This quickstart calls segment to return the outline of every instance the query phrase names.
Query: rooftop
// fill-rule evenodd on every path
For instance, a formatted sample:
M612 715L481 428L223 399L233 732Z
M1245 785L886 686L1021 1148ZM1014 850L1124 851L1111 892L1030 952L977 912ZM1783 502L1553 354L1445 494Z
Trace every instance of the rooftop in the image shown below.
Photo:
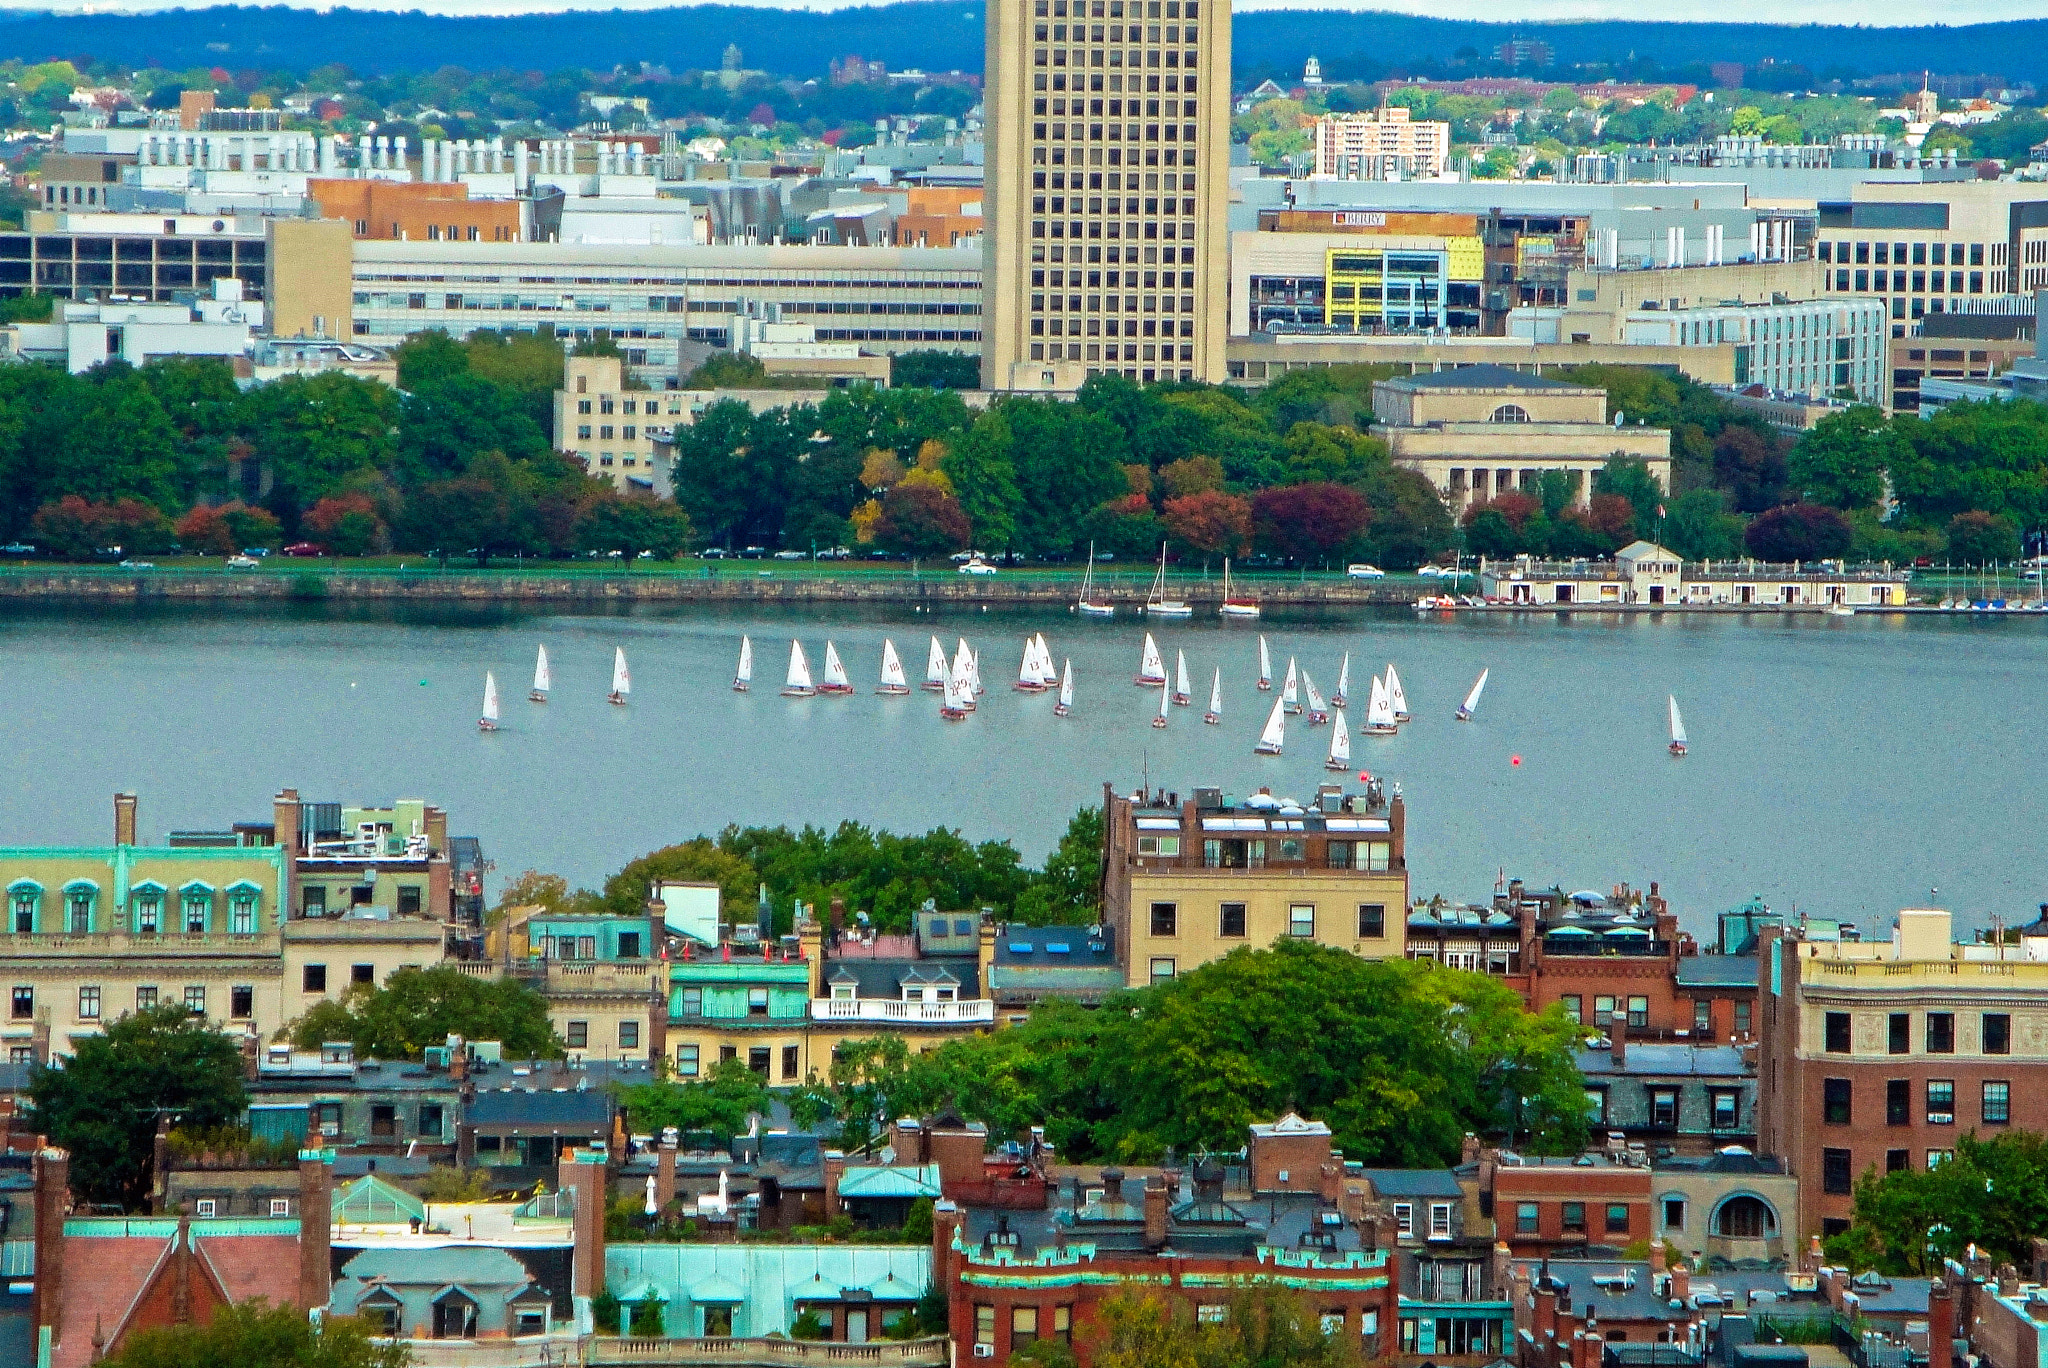
M1746 1066L1741 1048L1730 1045L1697 1045L1630 1042L1623 1063L1616 1064L1609 1051L1596 1049L1580 1050L1577 1061L1580 1071L1589 1077L1601 1075L1681 1077L1746 1078L1754 1072Z
M1586 391L1589 387L1530 374L1510 367L1487 363L1453 368L1378 382L1392 389L1416 392L1461 390Z
M1754 956L1722 955L1694 955L1680 958L1676 971L1676 981L1679 987L1755 987L1758 980L1758 959Z

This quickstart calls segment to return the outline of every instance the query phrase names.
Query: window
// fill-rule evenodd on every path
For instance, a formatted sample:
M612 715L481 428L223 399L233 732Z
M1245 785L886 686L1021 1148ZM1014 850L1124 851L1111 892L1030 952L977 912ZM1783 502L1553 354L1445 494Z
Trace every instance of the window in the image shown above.
M1536 1235L1539 1229L1538 1208L1537 1203L1518 1203L1516 1209L1516 1234Z
M1429 1220L1429 1239L1450 1239L1452 1234L1451 1203L1432 1203L1430 1207Z
M1245 903L1224 903L1220 905L1219 926L1219 936L1226 938L1241 938L1247 936L1247 909Z
M1611 996L1599 995L1594 998L1594 1025L1605 1026L1611 1024L1615 1009L1615 999Z
M751 1047L748 1052L748 1066L750 1071L764 1079L769 1076L771 1050L767 1047Z
M1399 1236L1405 1238L1413 1237L1415 1230L1414 1208L1412 1203L1395 1203L1393 1208Z
M584 936L576 938L576 958L583 960L595 960L597 956L596 949L596 938L592 936Z
M251 889L244 887L231 890L229 895L230 915L230 933L240 935L255 934L256 928L257 893Z
M322 964L307 964L302 967L302 991L309 993L324 993L326 989L326 966Z
M201 1218L212 1218L218 1215L218 1200L211 1198L202 1198L195 1201L195 1214Z
M418 1114L418 1134L422 1137L438 1137L443 1134L444 1113L442 1104L421 1104Z
M1155 985L1167 982L1175 977L1175 959L1168 957L1155 957L1150 960L1149 967L1150 982Z
M1198 1324L1222 1324L1228 1319L1228 1305L1220 1303L1203 1303L1196 1306Z
M1385 904L1371 903L1358 905L1358 937L1362 939L1380 939L1385 937Z
M274 1218L287 1217L291 1215L291 1202L289 1198L270 1198L268 1207L269 1215Z
M195 1016L204 1016L207 1011L207 991L204 985L187 985L184 991L184 1001L188 1013Z
M66 888L65 893L66 915L66 930L72 934L86 934L91 932L93 905L96 888L88 883Z
M1846 1054L1851 1052L1851 1016L1845 1012L1828 1012L1825 1017L1825 1052Z
M253 1017L253 985L233 985L231 989L231 1019L247 1020Z
M1731 1090L1720 1090L1711 1093L1711 1126L1717 1129L1733 1129L1740 1125L1740 1094Z
M1926 1120L1928 1124L1949 1125L1954 1123L1954 1080L1929 1080L1925 1083L1926 1103Z
M100 1017L101 991L98 986L81 986L78 991L78 1018L85 1021L96 1020Z
M634 1019L623 1019L618 1024L618 1043L621 1049L638 1049L640 1042L640 1022Z
M994 1346L995 1341L995 1320L996 1308L992 1305L976 1305L974 1309L975 1315L975 1344Z
M1626 1203L1607 1204L1605 1211L1605 1231L1609 1234L1626 1234L1630 1228L1630 1208Z
M1177 933L1177 905L1173 903L1154 902L1150 907L1150 917L1151 935L1159 937L1174 937Z
M137 987L136 994L136 1011L146 1011L154 1009L158 1004L158 991L155 986L146 985Z
M1567 1233L1584 1233L1586 1228L1585 1207L1584 1202L1563 1202L1562 1207L1562 1229Z
M679 1044L676 1049L676 1072L679 1077L694 1078L698 1076L700 1071L700 1047L695 1044Z
M1985 1081L1982 1085L1982 1101L1981 1118L1985 1124L2007 1124L2009 1120L2010 1084L2005 1081Z
M1663 1223L1665 1230L1684 1230L1686 1201L1681 1198L1667 1198L1662 1203Z
M1753 1004L1745 1000L1737 1000L1734 1004L1734 1030L1736 1034L1745 1036L1751 1033Z
M1489 421L1500 423L1526 423L1530 421L1530 415L1522 406L1510 403L1498 406L1490 415Z
M1711 1007L1711 999L1694 999L1693 1030L1701 1034L1710 1032L1712 1028Z
M40 890L30 886L22 886L10 890L10 904L12 911L12 930L17 933L27 934L36 931L35 922Z
M680 991L681 1015L688 1016L697 1016L702 1014L702 989L687 987Z
M369 985L374 986L376 980L375 965L370 963L351 964L351 985Z
M181 894L182 924L187 934L205 934L209 929L212 898L212 891L203 887L194 886L185 888Z
M1852 1085L1850 1080L1838 1078L1823 1079L1823 1119L1826 1124L1845 1125L1850 1124L1851 1118Z
M1677 1125L1678 1105L1678 1095L1676 1089L1652 1089L1650 1099L1650 1117L1652 1125L1663 1126L1673 1126Z
M1648 998L1640 996L1632 996L1627 999L1627 1026L1643 1030L1648 1027Z
M1072 1307L1067 1305L1051 1307L1051 1323L1049 1335L1062 1343L1071 1343L1072 1315Z
M133 932L138 935L155 935L159 933L161 924L162 892L158 887L138 888L133 895L134 910L133 921Z
M1982 1053L1989 1055L2005 1055L2010 1053L2010 1015L2003 1013L1987 1013L1982 1016L1980 1037Z
M1911 1171L1910 1150L1904 1149L1891 1149L1886 1151L1886 1159L1885 1168L1887 1173Z
M11 1018L17 1020L33 1019L34 1014L34 989L32 985L14 985L12 990L11 1007Z
M1955 1048L1954 1013L1930 1012L1926 1015L1925 1040L1925 1051L1931 1054L1953 1054Z
M569 1048L581 1049L588 1047L588 1022L583 1020L572 1020L566 1023L565 1042Z
M769 997L767 988L749 988L747 997L748 1013L749 1017L766 1017L769 1013Z
M1315 935L1315 906L1307 904L1295 904L1290 906L1289 917L1289 936L1301 939L1313 939Z
M639 932L621 932L618 936L618 956L623 959L632 959L639 958L641 953L641 938Z
M1888 1017L1887 1031L1888 1041L1887 1047L1890 1054L1899 1055L1910 1053L1910 1033L1911 1017L1910 1013L1891 1013Z
M422 910L422 889L416 885L403 885L398 888L397 911L400 915L419 916Z
M1573 1023L1583 1025L1583 996L1575 994L1562 996L1561 1001L1565 1014Z
M1180 836L1140 835L1138 839L1138 854L1145 856L1177 857L1180 853Z
M1930 1149L1925 1152L1926 1169L1931 1172L1941 1164L1953 1158L1953 1151L1941 1149Z
M781 1078L785 1081L794 1081L798 1078L799 1060L799 1047L795 1045L785 1045L781 1052Z
M1037 1340L1038 1310L1035 1306L1018 1306L1012 1308L1011 1344L1015 1351Z
M1594 1125L1605 1125L1607 1116L1607 1093L1604 1087L1584 1089L1588 1123Z

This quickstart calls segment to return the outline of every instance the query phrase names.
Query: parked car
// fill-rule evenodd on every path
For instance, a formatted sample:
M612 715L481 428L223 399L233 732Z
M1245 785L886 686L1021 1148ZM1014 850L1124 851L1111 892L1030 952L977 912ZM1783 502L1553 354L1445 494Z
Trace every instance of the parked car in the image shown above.
M15 555L35 555L38 548L32 544L18 542L0 546L0 554Z
M226 569L250 569L259 568L259 561L245 553L228 557L226 561Z
M260 558L268 556L270 552L269 548L259 547L244 548L240 554L245 557Z
M785 549L774 553L773 558L779 561L800 561L807 558L807 553L801 550Z
M958 573L973 575L993 575L998 573L997 568L979 559L972 559L959 566Z
M1384 578L1385 572L1379 568L1370 564L1360 563L1355 563L1347 566L1346 574L1350 577L1356 579L1375 580Z
M724 559L730 554L726 548L717 546L705 547L700 553L701 558L708 560Z
M130 558L121 560L118 564L120 568L137 569L148 569L155 568L154 562Z
M326 549L323 545L307 541L301 541L284 547L282 553L288 557L318 557L326 554Z
M747 559L760 559L767 555L766 547L756 545L744 547L739 554L740 558Z

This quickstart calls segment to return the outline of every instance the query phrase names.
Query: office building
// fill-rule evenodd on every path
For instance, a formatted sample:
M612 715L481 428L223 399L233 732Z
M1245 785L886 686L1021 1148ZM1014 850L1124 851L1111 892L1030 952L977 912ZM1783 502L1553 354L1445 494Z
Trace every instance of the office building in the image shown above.
M1363 212L1310 216L1281 212L1273 229L1231 234L1230 335L1449 333L1474 336L1482 330L1481 295L1486 259L1476 216Z
M984 350L984 385L997 390L1074 390L1091 374L1114 372L1139 381L1223 379L1230 49L1229 5L1199 0L1000 0L988 7L986 113L988 122L984 252L991 320Z
M1927 315L1903 337L1890 340L1891 406L1895 412L1919 412L1922 407L1922 388L1927 381L1984 385L2011 371L2015 362L2036 356L2037 318L2032 312L2007 314L1949 313Z
M670 482L667 473L657 469L656 443L664 440L681 417L681 400L677 394L626 388L622 359L612 356L572 356L565 359L564 387L554 393L554 432L556 449L580 461L588 474L610 480L621 494L637 490L667 494Z
M1831 294L1883 300L1888 309L1893 337L1905 337L1910 322L1931 314L1967 312L1984 297L2027 292L2048 285L2048 187L2036 182L1975 180L1942 185L1858 184L1847 202L1823 202L1818 208L1815 255L1825 268Z
M1394 180L1436 177L1447 170L1451 140L1450 125L1443 121L1412 119L1408 107L1384 104L1369 111L1324 114L1314 127L1315 177L1357 180Z
M155 303L116 298L99 301L59 301L53 322L14 324L0 330L0 355L63 365L69 373L78 374L111 359L139 367L158 357L197 356L236 359L248 354L253 330L262 328L263 304L242 298L241 282L228 276L213 279L208 295L185 302Z

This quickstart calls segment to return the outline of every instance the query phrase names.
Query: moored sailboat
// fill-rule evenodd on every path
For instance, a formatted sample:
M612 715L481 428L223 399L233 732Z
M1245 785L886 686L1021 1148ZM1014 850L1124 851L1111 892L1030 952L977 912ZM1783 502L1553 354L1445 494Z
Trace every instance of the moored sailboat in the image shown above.
M626 705L630 692L630 676L625 655L622 647L615 649L615 657L611 689L607 697L609 702L615 705Z
M1394 666L1390 661L1385 674L1385 685L1394 720L1399 724L1412 720L1403 688Z
M541 645L538 649L533 685L529 695L531 701L541 703L547 702L551 684L551 672L545 646Z
M1295 659L1291 656L1281 690L1280 701L1286 713L1298 715L1301 711L1298 683L1299 676Z
M1306 702L1306 721L1311 725L1318 725L1328 723L1330 719L1328 706L1305 669L1301 677Z
M499 729L500 708L498 692L493 672L487 671L481 715L478 724L479 730L485 732L494 732Z
M934 634L931 638L928 656L926 677L921 686L925 691L943 692L947 680L950 674L945 654L938 638Z
M1259 638L1259 671L1257 685L1258 691L1267 692L1272 690L1273 684L1269 650L1266 638L1261 634Z
M785 697L812 697L816 693L807 659L799 641L793 639L785 684L780 693Z
M1674 695L1668 697L1670 730L1671 738L1668 749L1673 757L1684 757L1688 752L1688 741L1679 708Z
M1461 721L1470 721L1475 713L1488 678L1489 670L1484 667L1465 699L1457 711L1456 718Z
M1172 701L1175 705L1186 706L1191 705L1191 695L1186 658L1184 650L1178 650L1175 681L1172 693Z
M1273 708L1254 748L1255 754L1270 755L1279 755L1283 752L1285 724L1282 701L1276 698Z
M1261 609L1257 600L1237 597L1233 594L1230 558L1225 556L1223 597L1218 614L1224 618L1255 619L1261 615Z
M1345 771L1351 767L1351 751L1348 728L1343 709L1337 708L1334 715L1334 722L1329 751L1324 764L1327 771Z
M1192 607L1182 599L1168 597L1166 591L1166 543L1162 542L1156 577L1146 603L1145 611L1148 616L1176 618L1192 617Z
M903 665L891 639L885 638L879 682L875 693L889 696L903 696L910 693Z
M1392 736L1399 733L1386 684L1380 676L1376 675L1372 679L1365 724L1361 733L1371 736Z
M750 637L743 635L738 661L732 685L733 690L739 692L749 692L753 667L753 652Z
M819 694L842 695L851 695L854 691L844 665L836 650L835 644L828 639L821 681L816 689Z
M1074 694L1071 660L1065 661L1065 669L1061 679L1058 697L1053 714L1058 717L1066 717L1071 713Z
M1080 593L1075 608L1081 615L1104 618L1114 617L1116 611L1115 606L1105 598L1097 598L1092 583L1092 574L1095 557L1094 542L1089 545L1088 560Z
M1167 682L1163 659L1153 636L1148 632L1145 636L1139 671L1133 682L1142 687L1163 687Z
M1222 697L1220 681L1220 667L1218 667L1212 678L1212 688L1208 708L1204 715L1204 722L1212 725L1221 723Z
M1346 706L1348 702L1349 676L1349 656L1348 651L1343 654L1335 689L1330 699L1332 706L1338 708Z

